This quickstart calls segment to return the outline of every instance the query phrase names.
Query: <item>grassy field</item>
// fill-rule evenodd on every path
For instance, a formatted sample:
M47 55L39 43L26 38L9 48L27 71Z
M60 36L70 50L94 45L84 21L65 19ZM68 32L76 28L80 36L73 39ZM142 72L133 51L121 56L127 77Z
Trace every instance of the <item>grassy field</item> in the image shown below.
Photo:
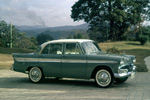
M101 43L99 44L102 50L105 51L110 48L113 48L114 47L118 49L122 54L126 54L135 55L137 59L136 65L137 67L137 71L141 72L145 72L148 71L146 66L144 60L145 57L150 56L150 44L147 44L143 46L138 42L126 41L127 42L122 41L124 42L113 42ZM12 49L4 48L0 48L0 69L9 69L10 67L13 63L13 59L11 55L11 53L19 53L17 52L21 53L32 52L32 50L22 49Z
M105 51L110 48L114 47L122 51L125 50L139 49L150 50L150 43L148 43L144 45L140 45L140 42L130 41L121 41L117 42L112 42L100 43L99 45L103 51Z

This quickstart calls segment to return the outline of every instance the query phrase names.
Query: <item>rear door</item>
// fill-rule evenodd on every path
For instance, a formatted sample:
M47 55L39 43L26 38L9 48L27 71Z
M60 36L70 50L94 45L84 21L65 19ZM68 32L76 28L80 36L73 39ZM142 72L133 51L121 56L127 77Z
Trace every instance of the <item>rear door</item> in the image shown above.
M43 70L46 77L59 77L61 74L61 62L63 49L63 45L60 43L52 43L47 45L46 45L44 49L43 49L41 53L38 57L39 62L39 66L42 67Z
M85 71L86 69L86 57L87 56L83 55L83 53L78 43L65 43L64 46L64 53L62 59L62 73L63 77L67 77L80 78L84 78L86 75Z

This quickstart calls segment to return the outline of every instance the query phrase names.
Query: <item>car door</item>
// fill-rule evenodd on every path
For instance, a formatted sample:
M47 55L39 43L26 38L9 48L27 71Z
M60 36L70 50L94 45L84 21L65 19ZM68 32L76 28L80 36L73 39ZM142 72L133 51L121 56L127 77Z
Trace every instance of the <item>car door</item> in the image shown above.
M86 57L87 56L83 55L83 53L78 43L65 43L64 46L64 53L62 59L62 73L63 77L79 78L83 78L86 77L86 72L85 74L86 70L85 72L86 68Z
M59 77L61 73L61 63L63 48L63 44L59 43L53 43L46 45L44 49L42 50L41 54L39 54L38 58L39 62L39 66L42 67L44 74L46 77Z

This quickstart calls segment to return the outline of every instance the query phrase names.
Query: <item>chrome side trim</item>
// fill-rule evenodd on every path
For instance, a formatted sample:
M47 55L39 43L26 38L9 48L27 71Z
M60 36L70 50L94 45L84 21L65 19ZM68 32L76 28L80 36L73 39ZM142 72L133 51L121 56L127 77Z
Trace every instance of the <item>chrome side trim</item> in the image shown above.
M84 60L70 59L54 59L50 58L52 59L44 58L26 58L16 57L15 60L19 62L57 62L70 63L87 63L85 62L90 63L117 63L117 61L113 61L101 60L86 60L88 61Z
M61 62L61 59L54 59L40 58L21 58L19 57L15 59L16 61L21 62Z
M117 61L113 61L103 60L87 60L87 63L117 63Z
M74 59L76 60L70 59L66 59L61 61L64 63L86 63L86 60L78 60Z

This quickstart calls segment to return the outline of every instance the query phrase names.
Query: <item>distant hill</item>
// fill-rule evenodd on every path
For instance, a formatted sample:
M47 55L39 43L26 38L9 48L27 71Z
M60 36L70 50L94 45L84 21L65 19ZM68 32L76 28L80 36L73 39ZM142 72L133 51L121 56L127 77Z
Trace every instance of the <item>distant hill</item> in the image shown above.
M31 36L36 37L38 34L43 33L47 33L51 35L54 39L63 38L67 37L68 35L73 34L78 31L82 32L86 32L88 28L88 24L80 24L82 25L70 26L66 26L52 27L37 26L16 26L16 27L20 32L24 32L28 35L26 36Z

